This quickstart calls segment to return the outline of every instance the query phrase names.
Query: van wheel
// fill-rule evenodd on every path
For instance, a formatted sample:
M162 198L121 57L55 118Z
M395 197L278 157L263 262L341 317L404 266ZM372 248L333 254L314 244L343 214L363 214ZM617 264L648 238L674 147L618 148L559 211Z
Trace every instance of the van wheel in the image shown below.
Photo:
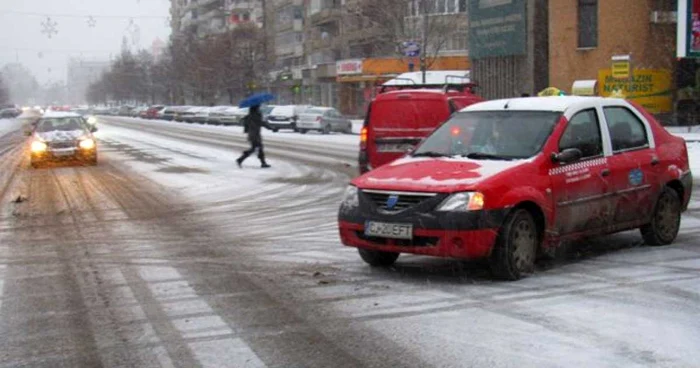
M308 133L307 132L307 130L305 129L299 129L299 133L304 134Z
M644 240L647 245L656 246L671 244L675 239L679 231L681 218L681 202L677 193L669 187L665 187L658 199L653 212L651 222L641 227L640 229Z
M520 279L526 275L533 272L539 243L539 236L537 227L533 217L526 209L518 209L507 217L499 233L489 261L492 274L499 279L514 281Z
M362 260L368 264L373 267L385 267L390 266L395 263L398 258L400 254L398 253L370 250L359 248L358 247L358 251Z
M277 133L279 130L280 129L274 128L271 130L275 133Z

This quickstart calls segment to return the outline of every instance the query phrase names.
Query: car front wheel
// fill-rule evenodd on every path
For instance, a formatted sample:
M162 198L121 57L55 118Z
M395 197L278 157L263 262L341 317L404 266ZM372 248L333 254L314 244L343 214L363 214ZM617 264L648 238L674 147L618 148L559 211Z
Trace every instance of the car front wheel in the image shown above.
M400 254L399 253L387 252L358 248L358 251L362 260L371 266L376 267L385 267L390 266L395 263L398 258Z
M500 231L495 244L489 261L491 270L494 276L501 279L514 281L520 279L526 275L534 271L535 261L540 238L536 224L532 215L526 209L518 209L507 217Z
M646 244L654 246L667 245L672 243L675 239L679 231L681 218L681 201L677 193L669 187L665 187L658 199L653 212L651 222L641 227L641 233Z

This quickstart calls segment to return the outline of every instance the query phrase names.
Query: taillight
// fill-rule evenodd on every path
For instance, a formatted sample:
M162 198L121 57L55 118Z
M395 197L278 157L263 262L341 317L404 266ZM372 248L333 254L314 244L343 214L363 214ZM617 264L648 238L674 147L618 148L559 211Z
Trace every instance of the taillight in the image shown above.
M360 148L361 150L365 150L367 146L368 135L368 131L367 127L363 127L360 133Z

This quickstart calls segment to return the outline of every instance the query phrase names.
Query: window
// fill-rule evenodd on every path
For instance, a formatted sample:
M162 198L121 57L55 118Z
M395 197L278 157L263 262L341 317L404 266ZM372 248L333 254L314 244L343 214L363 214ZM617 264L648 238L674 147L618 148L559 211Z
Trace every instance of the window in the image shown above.
M458 0L458 12L462 13L466 13L467 11L467 0Z
M578 0L578 48L592 48L598 46L598 0Z
M566 129L561 138L559 144L559 150L562 151L566 149L574 148L579 149L582 153L582 158L589 158L603 155L603 148L599 122L595 109L588 109L580 112L573 116L569 122Z
M614 152L649 147L646 129L644 123L628 109L624 107L605 107L604 111L608 126Z

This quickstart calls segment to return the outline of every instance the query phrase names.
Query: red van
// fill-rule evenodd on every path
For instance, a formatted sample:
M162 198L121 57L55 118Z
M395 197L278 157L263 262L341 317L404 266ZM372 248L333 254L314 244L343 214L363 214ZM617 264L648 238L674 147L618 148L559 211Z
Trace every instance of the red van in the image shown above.
M455 112L472 104L483 101L481 97L474 94L475 84L469 82L461 76L452 76L445 72L431 72L427 84L421 85L412 83L402 84L387 82L378 96L369 105L361 135L359 163L360 172L363 173L391 162L403 156ZM418 73L406 73L395 80L403 80L405 75ZM441 78L440 82L435 80Z
M679 231L682 212L687 209L693 186L686 145L683 139L671 135L647 112L636 104L619 99L591 97L536 97L482 102L461 110L428 137L409 155L354 179L346 191L339 212L340 239L347 246L357 247L363 260L373 266L389 266L403 253L472 259L487 258L496 277L515 280L533 271L535 259L539 252L552 250L564 240L607 234L640 228L642 238L648 245L665 245L673 242Z

